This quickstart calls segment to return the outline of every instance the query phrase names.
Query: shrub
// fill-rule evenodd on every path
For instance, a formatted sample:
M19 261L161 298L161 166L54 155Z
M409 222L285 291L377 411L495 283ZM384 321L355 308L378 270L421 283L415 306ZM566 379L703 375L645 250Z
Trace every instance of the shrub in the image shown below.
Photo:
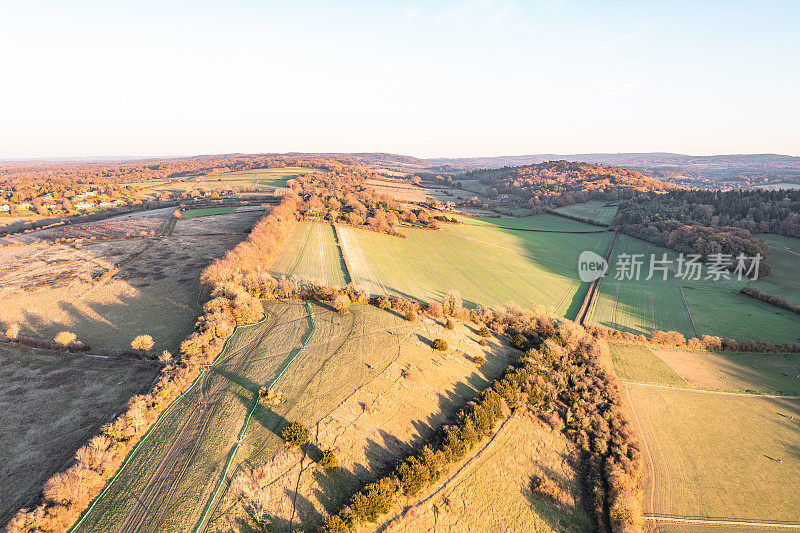
M480 355L476 355L471 358L473 362L479 366L480 366L486 363L486 359L484 356Z
M54 337L54 341L60 345L66 347L74 343L77 337L74 333L66 331L61 331Z
M323 450L319 463L321 466L327 470L339 467L340 465L338 458L332 450Z
M445 325L446 329L450 330L454 330L455 328L455 323L450 319L448 319Z
M310 437L310 433L309 429L299 422L294 421L282 430L281 435L286 442L292 445L301 446L309 441Z
M428 306L427 310L431 317L436 318L441 318L444 314L443 308L441 303L437 302L430 302Z
M482 338L482 339L479 340L478 343L480 346L486 346L487 344L486 340Z
M410 322L415 322L418 318L417 312L414 310L408 310L405 315L406 319Z
M15 323L10 324L5 333L5 336L9 339L15 339L19 336L20 330L20 325Z
M518 334L514 335L511 342L512 346L520 350L525 351L527 348L527 340L524 335L518 333Z
M370 522L375 522L379 516L389 511L397 493L397 486L393 480L388 477L384 477L377 482L369 484L360 492L355 494L351 499L350 507L358 519Z
M410 457L398 465L394 473L399 482L403 492L407 496L414 496L428 484L430 480L430 473L427 467L416 457Z
M491 337L492 335L491 330L485 325L477 331L477 334L482 337L487 338Z
M442 339L438 338L432 342L432 348L436 350L443 351L447 351L448 349L448 345L446 341Z

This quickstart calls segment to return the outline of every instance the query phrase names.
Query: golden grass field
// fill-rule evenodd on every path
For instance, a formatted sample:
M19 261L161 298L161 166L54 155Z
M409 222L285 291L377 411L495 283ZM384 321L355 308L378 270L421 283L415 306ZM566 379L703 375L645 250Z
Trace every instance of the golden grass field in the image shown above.
M790 522L797 523L800 507L794 488L800 480L800 456L797 445L800 433L800 358L794 354L737 354L665 349L633 344L611 343L611 350L616 370L623 383L632 418L645 448L648 474L645 480L644 511L650 515L711 521ZM666 531L718 529L724 525L693 525L657 522Z
M156 342L154 351L173 350L191 330L199 312L196 302L199 273L207 265L244 238L263 212L255 211L178 221L171 236L160 235L87 241L78 246L43 242L0 248L0 299L4 304L0 309L0 326L16 322L22 327L22 334L52 339L60 330L72 331L95 351L128 349L132 339L138 334L150 334ZM143 219L155 227L164 225L165 219L154 217L131 218L133 225ZM112 230L131 221L107 221ZM101 223L92 223L88 235L99 233Z

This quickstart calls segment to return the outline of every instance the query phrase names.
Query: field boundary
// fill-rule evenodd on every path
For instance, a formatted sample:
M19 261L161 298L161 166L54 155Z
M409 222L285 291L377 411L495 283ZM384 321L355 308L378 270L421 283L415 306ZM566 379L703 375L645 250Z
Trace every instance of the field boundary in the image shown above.
M741 397L758 398L775 399L800 400L800 395L785 395L765 394L746 392L724 391L706 389L689 387L679 387L667 385L650 384L648 383L621 380L623 384L654 388L667 389L681 391L732 396Z
M589 313L589 310L595 305L600 286L605 276L604 275L592 281L576 316L576 320L579 324L583 325ZM613 238L605 255L605 261L608 263L615 247L618 238L619 232L615 232Z
M343 249L339 233L339 226L336 224L332 224L334 231L334 237L342 264L344 265L344 273L346 277L346 284L349 285L352 281L351 268L349 264L346 256Z

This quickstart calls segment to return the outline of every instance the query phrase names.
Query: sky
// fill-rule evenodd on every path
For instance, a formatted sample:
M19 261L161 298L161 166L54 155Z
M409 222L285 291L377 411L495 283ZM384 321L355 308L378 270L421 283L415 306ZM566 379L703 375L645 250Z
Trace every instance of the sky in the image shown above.
M241 1L0 1L0 158L175 155L241 152L389 152L425 157L457 157L545 153L630 152L662 151L694 154L767 153L800 154L800 2L551 0L529 1L494 0L387 2Z

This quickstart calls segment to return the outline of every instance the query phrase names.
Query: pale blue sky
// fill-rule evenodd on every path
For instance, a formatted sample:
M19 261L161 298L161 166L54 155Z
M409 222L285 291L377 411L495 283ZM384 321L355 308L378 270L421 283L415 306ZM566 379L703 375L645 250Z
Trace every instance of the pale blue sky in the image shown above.
M800 155L800 2L559 1L273 2L116 2L18 1L0 3L0 157L123 155L169 155L234 152L335 151L383 151L421 156L465 156L540 153L667 151L697 154L767 152Z

